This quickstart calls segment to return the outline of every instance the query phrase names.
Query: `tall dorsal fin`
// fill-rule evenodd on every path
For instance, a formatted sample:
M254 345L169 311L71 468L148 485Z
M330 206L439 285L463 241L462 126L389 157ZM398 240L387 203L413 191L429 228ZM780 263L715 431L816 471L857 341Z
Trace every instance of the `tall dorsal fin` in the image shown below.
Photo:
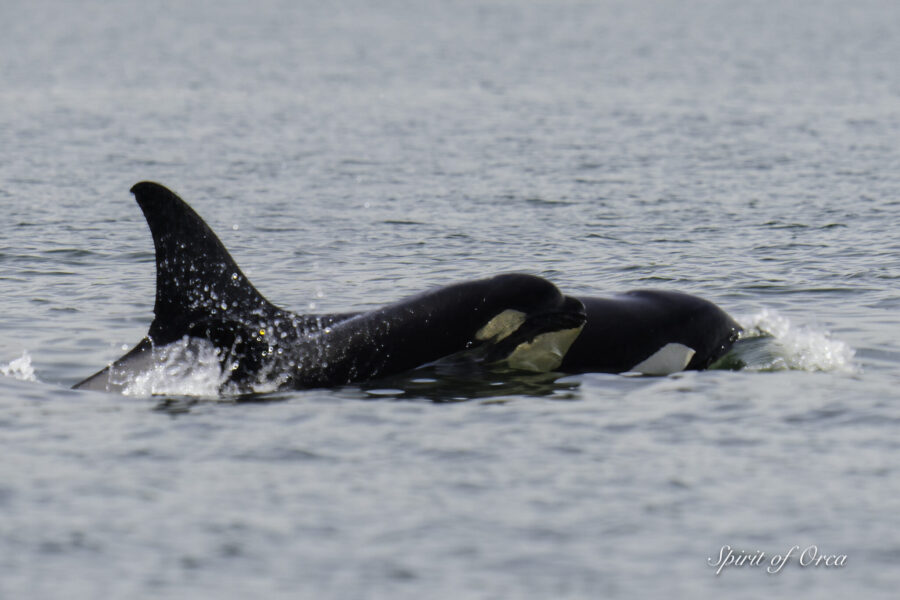
M198 321L211 318L244 321L253 315L264 317L280 311L260 294L241 271L222 243L202 218L174 193L157 183L141 182L131 188L150 228L155 247L157 280L154 312L155 316L148 335L155 343L167 343L180 338Z

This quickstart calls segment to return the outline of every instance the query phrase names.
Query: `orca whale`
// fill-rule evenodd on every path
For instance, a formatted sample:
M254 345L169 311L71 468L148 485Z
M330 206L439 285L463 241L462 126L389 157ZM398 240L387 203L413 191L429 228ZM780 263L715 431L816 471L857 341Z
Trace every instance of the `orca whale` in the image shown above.
M586 308L587 320L582 332L570 347L558 369L565 372L639 373L646 375L665 375L684 370L702 370L709 367L728 352L743 330L736 321L715 304L704 299L684 293L656 290L635 290L608 297L578 297Z
M326 315L300 315L272 305L247 279L211 228L178 196L158 183L140 182L131 189L146 218L154 242L157 278L154 317L146 337L125 355L97 373L76 384L74 388L123 392L136 376L157 367L162 359L160 349L184 340L212 343L225 381L232 391L254 391L259 384L284 388L328 387L397 374L460 352L477 350L486 364L503 363L514 369L549 371L557 368L586 321L584 307L579 300L564 295L550 282L534 275L508 274L462 282L431 290L367 312Z
M685 370L705 370L726 355L740 336L742 328L733 318L712 302L686 293L658 290L633 290L606 297L575 296L585 306L586 324L554 370L565 373L599 372L604 373L630 373L655 376L666 375ZM350 313L346 315L333 314L320 316L332 321L354 316Z
M532 371L631 373L664 375L683 370L702 370L726 354L738 337L742 328L715 304L701 298L677 292L653 290L630 291L607 298L563 296L552 283L533 275L509 274L455 284L413 296L372 311L334 314L305 315L286 311L267 301L247 279L213 231L181 198L157 183L141 182L131 189L147 220L155 246L157 285L153 320L145 338L121 358L73 387L123 392L138 374L149 372L161 363L160 350L179 341L201 340L213 344L226 384L236 391L251 391L263 381L278 387L306 388L332 386L394 375L457 354L474 355L487 364L503 363L514 369Z

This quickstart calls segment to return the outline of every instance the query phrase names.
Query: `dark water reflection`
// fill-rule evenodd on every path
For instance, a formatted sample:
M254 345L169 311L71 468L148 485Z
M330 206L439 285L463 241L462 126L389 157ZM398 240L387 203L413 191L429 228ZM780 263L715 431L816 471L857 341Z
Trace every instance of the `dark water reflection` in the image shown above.
M409 373L329 390L282 391L260 394L250 394L205 399L188 396L167 396L155 399L154 410L174 416L190 413L195 406L210 403L245 405L259 403L271 403L297 401L302 402L304 398L327 396L345 399L392 401L424 401L438 403L477 401L503 402L515 397L550 398L554 400L578 400L580 384L576 377L559 373L526 373L496 370L473 371L462 367L444 366L427 366Z

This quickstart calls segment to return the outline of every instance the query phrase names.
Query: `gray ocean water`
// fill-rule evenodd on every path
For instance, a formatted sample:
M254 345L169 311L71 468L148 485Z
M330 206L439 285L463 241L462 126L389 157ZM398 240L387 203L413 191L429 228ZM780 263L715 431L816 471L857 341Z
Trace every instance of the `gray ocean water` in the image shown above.
M897 240L900 208L900 4L890 1L484 2L74 2L0 2L0 599L188 598L893 598L900 583L900 375L900 244ZM607 375L525 376L488 381L417 374L340 389L274 393L243 401L215 397L202 380L174 381L165 394L121 396L68 389L142 338L152 317L155 284L152 240L128 188L146 178L172 187L205 217L258 288L277 304L298 311L343 311L376 306L436 285L513 270L545 275L567 293L596 295L649 286L698 294L721 305L751 330L739 357L745 368L649 378ZM723 546L766 556L759 566L714 567ZM844 556L843 566L802 565L814 545L818 556ZM779 573L766 573L771 558L797 547Z

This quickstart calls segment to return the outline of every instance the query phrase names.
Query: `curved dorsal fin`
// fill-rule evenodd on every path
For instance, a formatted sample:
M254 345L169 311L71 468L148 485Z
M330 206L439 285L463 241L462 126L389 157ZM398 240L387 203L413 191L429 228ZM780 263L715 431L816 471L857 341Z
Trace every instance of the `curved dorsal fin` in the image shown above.
M154 312L155 318L150 327L149 336L156 343L168 343L184 336L196 321L211 318L235 319L242 321L253 315L263 317L280 310L267 301L254 287L241 271L222 243L202 218L174 193L159 184L151 182L141 182L130 188L148 221L155 247L157 280Z

